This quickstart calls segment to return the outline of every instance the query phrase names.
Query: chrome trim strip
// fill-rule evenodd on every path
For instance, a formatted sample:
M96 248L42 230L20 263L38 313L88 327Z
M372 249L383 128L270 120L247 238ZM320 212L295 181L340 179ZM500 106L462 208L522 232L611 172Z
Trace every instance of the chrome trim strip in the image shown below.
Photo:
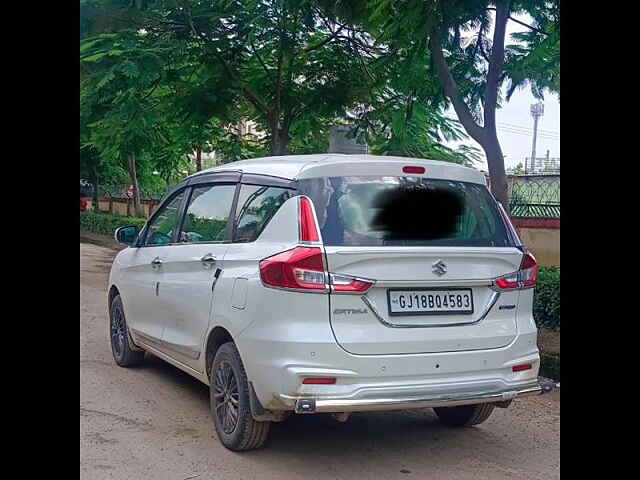
M404 324L392 323L384 319L377 308L375 306L372 300L365 295L360 296L362 300L369 308L377 319L379 321L384 325L391 328L429 328L442 327L465 326L477 324L483 320L488 314L497 301L501 293L493 290L483 311L477 320L469 322L442 324Z
M380 279L376 280L378 287L408 287L423 286L425 287L430 286L439 287L443 285L454 287L483 286L489 286L493 285L494 280L493 278L487 279L480 279L466 280L462 279L458 280L447 278L445 279L419 280L382 280Z
M153 338L132 328L136 336L138 336L145 342L150 344L161 350L164 349L180 354L188 358L195 360L200 359L201 352L194 348L176 344L162 340Z
M338 399L327 399L315 398L315 413L348 412L384 410L399 410L421 408L446 407L472 404L502 402L526 396L543 394L544 390L538 382L511 389L489 392L481 392L442 394L428 396L388 398ZM299 397L296 401L296 413L298 413L298 403L302 400L310 400Z

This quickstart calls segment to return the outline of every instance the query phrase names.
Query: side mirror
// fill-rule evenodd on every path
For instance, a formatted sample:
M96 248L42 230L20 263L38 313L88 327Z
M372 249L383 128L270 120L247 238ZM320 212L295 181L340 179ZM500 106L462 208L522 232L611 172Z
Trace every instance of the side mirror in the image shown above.
M116 229L114 236L115 240L120 244L124 245L131 246L135 243L137 237L140 230L138 226L123 226Z

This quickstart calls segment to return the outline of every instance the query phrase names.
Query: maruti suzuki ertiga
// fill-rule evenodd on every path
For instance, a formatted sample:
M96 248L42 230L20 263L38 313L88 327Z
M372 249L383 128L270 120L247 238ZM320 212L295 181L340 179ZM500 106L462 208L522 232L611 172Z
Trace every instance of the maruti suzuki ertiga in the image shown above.
M490 195L483 172L444 162L384 156L323 154L263 158L241 161L202 171L184 180L165 198L143 228L123 227L116 232L117 240L129 246L116 256L109 280L110 333L114 360L123 367L140 363L147 350L210 386L211 413L221 442L231 450L249 450L265 444L271 422L282 421L287 415L329 413L342 422L353 412L431 407L446 426L472 426L487 419L495 407L507 407L514 398L546 390L537 380L539 360L531 302L537 275L537 263L520 241L501 205Z

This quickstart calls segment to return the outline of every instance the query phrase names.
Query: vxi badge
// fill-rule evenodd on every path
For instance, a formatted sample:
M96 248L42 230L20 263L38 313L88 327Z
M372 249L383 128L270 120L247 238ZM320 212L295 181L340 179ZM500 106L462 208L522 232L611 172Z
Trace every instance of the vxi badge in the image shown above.
M346 308L348 309L334 309L333 313L337 315L338 314L352 315L353 314L364 314L368 313L368 309L352 309Z

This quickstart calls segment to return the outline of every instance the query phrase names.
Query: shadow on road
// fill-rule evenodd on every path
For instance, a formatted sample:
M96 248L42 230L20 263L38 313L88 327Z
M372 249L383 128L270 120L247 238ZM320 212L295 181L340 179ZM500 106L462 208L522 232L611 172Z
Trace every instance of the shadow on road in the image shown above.
M327 414L311 415L291 415L285 421L273 424L267 449L250 453L253 458L277 455L295 456L299 462L309 452L309 462L318 461L324 455L369 454L374 450L396 451L409 456L419 455L425 448L432 449L445 444L460 444L460 440L475 442L499 442L501 438L482 428L453 429L442 426L431 409L389 412L353 413L347 422L340 423ZM154 356L147 354L144 364L139 368L146 370L145 374L155 378L153 380L174 386L188 394L208 413L209 409L209 394L208 387L186 373ZM203 429L211 428L211 434L215 435L212 422L208 425L203 425Z

